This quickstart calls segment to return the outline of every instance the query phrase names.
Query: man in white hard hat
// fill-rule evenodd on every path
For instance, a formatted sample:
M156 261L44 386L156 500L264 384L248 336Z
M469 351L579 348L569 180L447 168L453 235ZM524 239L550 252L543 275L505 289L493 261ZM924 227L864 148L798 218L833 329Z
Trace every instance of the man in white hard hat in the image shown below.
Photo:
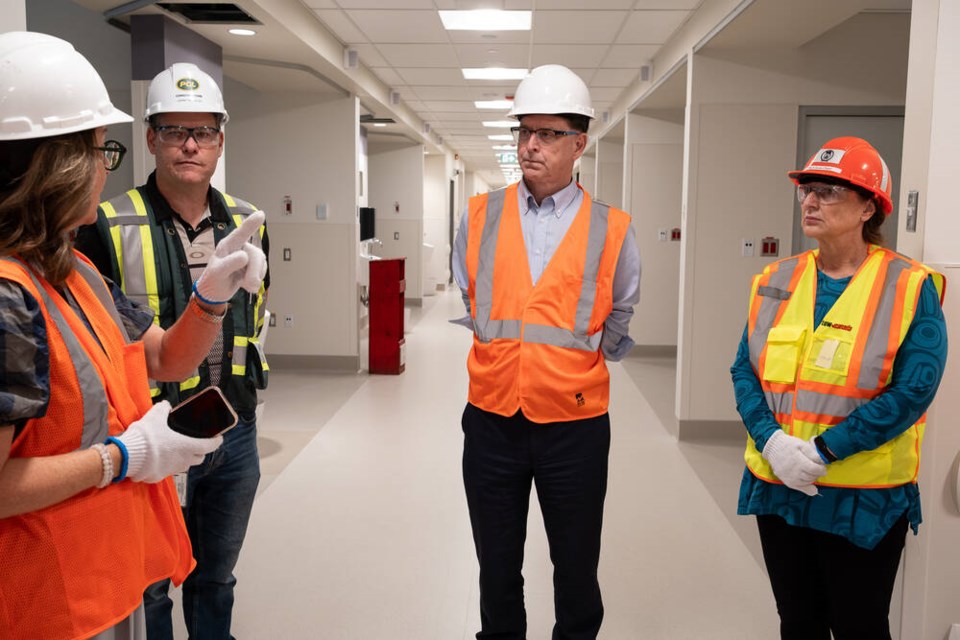
M554 568L555 617L552 640L596 639L604 614L597 575L610 439L609 380L605 360L620 360L633 346L627 328L639 295L640 259L629 214L592 199L572 177L574 165L586 149L588 125L594 114L588 89L575 73L557 64L535 68L518 86L510 116L520 121L513 130L524 180L502 189L471 198L460 225L453 253L454 272L469 313L466 323L475 334L468 360L469 396L462 420L464 435L463 476L480 572L481 629L476 638L526 639L522 568L531 482L535 481Z
M184 583L182 603L189 637L204 640L229 640L235 581L233 574L247 527L260 476L256 434L257 389L265 388L267 368L257 337L262 326L269 273L256 296L240 292L229 300L206 300L195 280L229 232L258 209L248 203L219 191L209 185L224 147L223 125L229 120L220 89L214 80L194 64L177 63L155 76L147 92L147 147L156 159L156 169L146 184L100 205L96 227L86 227L76 246L89 256L103 273L120 285L128 296L153 306L162 328L174 323L193 296L208 304L229 303L225 315L209 315L208 322L221 324L220 334L203 364L180 384L154 384L154 401L165 399L175 404L212 385L221 388L240 418L237 426L224 434L224 445L180 480L181 502L198 566ZM149 640L173 640L169 580L151 586L144 595ZM267 253L267 236L264 228L251 241Z

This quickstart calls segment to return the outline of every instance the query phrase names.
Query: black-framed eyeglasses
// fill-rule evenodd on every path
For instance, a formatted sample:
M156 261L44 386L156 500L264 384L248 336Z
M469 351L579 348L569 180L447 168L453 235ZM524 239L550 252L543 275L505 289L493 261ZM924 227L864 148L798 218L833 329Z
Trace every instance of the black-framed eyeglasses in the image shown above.
M152 127L156 133L161 143L173 146L181 146L192 136L198 146L204 148L212 148L220 145L220 128L206 126L194 127L187 127L176 125L157 125Z
M106 140L103 146L94 147L94 149L103 153L103 161L107 171L114 171L120 167L124 156L127 150L120 142L113 140Z
M841 185L831 184L821 184L810 183L797 185L797 198L800 203L803 203L807 196L812 193L816 195L819 202L826 204L832 204L841 201L844 197L849 188Z
M560 137L580 134L583 132L572 130L560 130L548 128L531 129L520 126L510 128L515 143L520 144L526 144L530 139L531 135L536 135L538 140L541 144L548 145L553 144Z

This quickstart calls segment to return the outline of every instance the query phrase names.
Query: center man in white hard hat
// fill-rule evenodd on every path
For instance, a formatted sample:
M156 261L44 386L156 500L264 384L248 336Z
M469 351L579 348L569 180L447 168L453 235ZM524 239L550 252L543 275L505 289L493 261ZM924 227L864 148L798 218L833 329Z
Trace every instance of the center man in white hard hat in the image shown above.
M454 274L463 294L475 340L468 357L469 397L462 419L464 435L463 476L480 573L481 629L476 638L526 639L522 569L531 481L536 486L554 568L555 618L552 640L596 639L604 613L597 574L610 440L608 360L620 360L633 346L627 330L639 296L640 258L629 214L595 200L573 179L574 165L586 150L588 125L595 113L584 81L564 66L546 65L534 69L518 86L510 116L520 121L513 130L523 179L505 188L471 198L459 228L453 255Z
M198 566L183 584L183 610L189 637L195 640L229 640L235 581L233 574L247 527L260 476L256 434L257 389L265 388L267 367L257 340L263 321L269 274L255 296L242 291L227 300L213 300L197 279L207 263L215 259L221 241L257 208L210 186L224 143L223 125L229 120L220 89L211 77L192 63L176 63L156 76L148 88L146 113L146 144L156 159L156 169L146 184L100 205L96 227L85 227L76 244L129 297L152 307L160 326L167 329L185 311L192 296L210 305L228 304L225 315L209 315L205 320L222 328L204 363L181 383L151 383L154 401L167 400L175 404L210 386L220 387L240 418L236 427L224 434L223 445L178 481L181 503ZM149 587L144 596L149 640L172 640L172 602L168 596L169 579ZM264 227L250 242L268 252L268 242Z

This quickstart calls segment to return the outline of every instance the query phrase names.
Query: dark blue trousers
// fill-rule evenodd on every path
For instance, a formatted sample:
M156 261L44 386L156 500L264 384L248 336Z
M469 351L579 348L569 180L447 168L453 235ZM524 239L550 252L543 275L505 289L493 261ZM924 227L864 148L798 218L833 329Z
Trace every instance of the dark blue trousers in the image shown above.
M540 424L529 421L519 412L510 418L493 414L468 404L461 419L464 433L463 477L480 572L481 631L475 636L479 639L520 640L526 638L526 615L524 605L522 568L531 483L535 481L554 570L555 623L552 640L592 640L597 636L604 614L597 574L599 560L603 510L607 481L610 427L608 414L580 421Z

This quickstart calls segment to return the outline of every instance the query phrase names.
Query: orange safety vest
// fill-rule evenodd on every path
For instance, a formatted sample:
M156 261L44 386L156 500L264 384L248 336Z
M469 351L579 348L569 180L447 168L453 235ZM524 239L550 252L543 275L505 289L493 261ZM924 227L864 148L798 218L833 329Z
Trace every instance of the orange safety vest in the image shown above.
M468 358L469 402L483 410L510 417L520 409L528 420L540 423L585 419L606 413L609 399L609 376L600 346L604 323L612 308L612 285L620 250L630 224L629 214L595 201L584 191L582 204L566 234L537 283L533 286L521 227L517 192L517 183L502 189L470 198L466 258L469 280L468 291L474 328L474 342Z
M813 325L817 281L816 250L772 263L753 280L748 328L749 356L769 406L784 431L807 441L843 421L854 410L882 393L890 383L896 354L913 320L923 281L930 275L942 298L945 282L942 275L917 262L889 250L871 244L869 254L837 301L817 327ZM880 447L831 463L817 485L862 488L882 488L917 482L925 415L909 428ZM780 482L749 437L744 459L754 475L768 482Z
M179 585L195 565L173 481L169 478L155 485L125 480L102 489L90 488L55 505L0 520L0 638L53 640L87 638L119 623L140 605L145 587L168 576ZM96 338L56 289L15 258L0 258L0 277L18 283L38 301L46 324L50 363L50 398L45 416L29 420L11 446L10 459L49 456L84 449L124 430L151 407L143 342L128 343L110 294L98 272L78 253L78 263L65 284L93 328Z

